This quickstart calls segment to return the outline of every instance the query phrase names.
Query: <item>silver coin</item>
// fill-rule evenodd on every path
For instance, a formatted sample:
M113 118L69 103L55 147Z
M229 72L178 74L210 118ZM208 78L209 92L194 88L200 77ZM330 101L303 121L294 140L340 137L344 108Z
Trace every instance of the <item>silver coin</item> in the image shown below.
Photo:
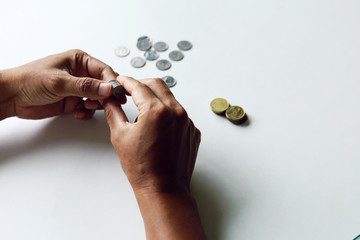
M184 51L190 50L192 48L192 44L188 41L185 40L178 42L177 47L178 45L178 48Z
M179 61L183 59L184 58L184 54L180 51L174 50L175 51L171 51L169 54L169 58L173 61Z
M153 61L158 59L159 58L159 54L154 50L149 50L145 52L144 55L146 59L146 60Z
M119 46L121 47L117 47L114 52L115 52L115 55L119 57L125 57L129 55L130 51L130 49L124 46Z
M144 59L141 57L136 57L130 60L132 61L130 62L133 67L136 68L140 68L144 66L146 62L145 59Z
M168 87L170 88L176 85L177 82L176 79L175 79L171 76L165 76L162 78Z
M156 62L156 67L160 70L169 70L167 69L171 68L171 63L167 60L163 59Z
M143 37L139 37L137 41L137 48L142 51L146 51L150 49L152 45L152 40L147 36L141 36Z
M167 43L160 41L155 43L154 42L153 46L156 51L163 52L167 50L168 50L169 46Z

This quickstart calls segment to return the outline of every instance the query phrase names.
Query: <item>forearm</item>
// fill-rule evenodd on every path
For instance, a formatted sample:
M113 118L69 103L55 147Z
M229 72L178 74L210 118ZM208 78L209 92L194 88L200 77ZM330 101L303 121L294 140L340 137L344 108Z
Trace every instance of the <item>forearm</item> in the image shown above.
M195 199L189 194L159 193L135 193L141 212L145 226L147 240L158 239L164 239L168 240L179 239L185 239L189 240L194 239L199 240L206 239L201 223Z
M18 84L17 84L13 73L13 69L8 69L10 70L4 70L0 71L0 120L16 115L15 106L15 98L17 94Z

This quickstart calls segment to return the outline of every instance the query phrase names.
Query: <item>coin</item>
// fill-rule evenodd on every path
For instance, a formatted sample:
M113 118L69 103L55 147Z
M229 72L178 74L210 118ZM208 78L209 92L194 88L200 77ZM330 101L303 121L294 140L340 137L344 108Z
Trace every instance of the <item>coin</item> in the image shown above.
M167 69L171 68L171 63L167 60L163 59L156 62L156 67L160 70L169 70Z
M113 87L112 97L118 100L124 99L125 95L126 90L122 87L118 81L114 80L110 80L109 82Z
M232 122L236 124L241 123L245 121L246 121L247 117L245 112L244 109L238 106L231 106L226 110L225 114L226 118Z
M226 99L222 98L217 98L213 100L212 100L210 104L210 106L213 112L217 114L224 114L224 112L228 109L230 105L228 101Z
M153 46L156 51L162 52L166 51L169 47L167 43L160 41L155 43L154 42Z
M152 45L152 39L151 41L150 37L146 36L141 36L143 37L139 37L137 41L137 48L142 51L146 51L150 49Z
M178 42L177 47L178 45L178 48L184 51L190 50L192 48L192 44L188 41L185 40Z
M119 57L125 57L129 55L130 51L130 49L124 46L119 46L121 47L117 47L114 52L115 52L115 55Z
M145 59L144 59L141 57L136 57L130 60L132 61L130 62L133 67L136 68L140 68L144 66L146 62Z
M184 58L184 54L180 51L174 50L175 51L171 51L169 54L169 58L173 61L179 61L183 59Z
M177 82L176 79L175 79L171 76L165 76L162 78L168 87L170 88L176 85Z
M149 50L145 52L144 55L146 59L146 60L153 61L158 59L159 58L159 54L154 50Z

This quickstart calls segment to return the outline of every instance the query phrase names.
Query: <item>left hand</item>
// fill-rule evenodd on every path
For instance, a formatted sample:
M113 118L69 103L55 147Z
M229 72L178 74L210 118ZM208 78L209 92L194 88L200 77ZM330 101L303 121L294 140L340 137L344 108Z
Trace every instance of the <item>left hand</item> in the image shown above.
M92 118L96 109L101 109L101 106L97 100L108 98L112 92L112 86L106 82L112 79L116 79L116 73L109 66L95 58L80 50L71 50L66 52L46 57L16 68L5 70L5 75L10 76L11 84L16 86L16 93L13 98L15 115L20 118L31 119L38 119L50 117L66 113L73 113L76 119L85 120ZM127 99L123 99L123 104ZM84 97L88 98L85 102Z

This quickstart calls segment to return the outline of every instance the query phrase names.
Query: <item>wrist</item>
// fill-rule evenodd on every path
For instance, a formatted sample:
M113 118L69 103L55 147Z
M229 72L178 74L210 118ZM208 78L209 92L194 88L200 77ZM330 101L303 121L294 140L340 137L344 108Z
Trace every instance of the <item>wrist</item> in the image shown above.
M138 180L134 181L130 181L130 183L135 194L135 195L140 194L154 194L156 193L161 194L159 193L166 194L189 194L190 196L190 190L188 185L187 187L187 184L177 181L173 180L173 181L167 178L163 178L159 177L157 178L151 177L147 177L149 178L145 181Z
M16 82L16 80L12 69L8 69L10 70L4 70L0 71L0 120L2 120L9 117L16 116L15 99L17 95L18 84L14 82Z
M201 223L195 198L189 193L172 193L140 191L141 192L134 192L144 221L147 239L206 239Z

